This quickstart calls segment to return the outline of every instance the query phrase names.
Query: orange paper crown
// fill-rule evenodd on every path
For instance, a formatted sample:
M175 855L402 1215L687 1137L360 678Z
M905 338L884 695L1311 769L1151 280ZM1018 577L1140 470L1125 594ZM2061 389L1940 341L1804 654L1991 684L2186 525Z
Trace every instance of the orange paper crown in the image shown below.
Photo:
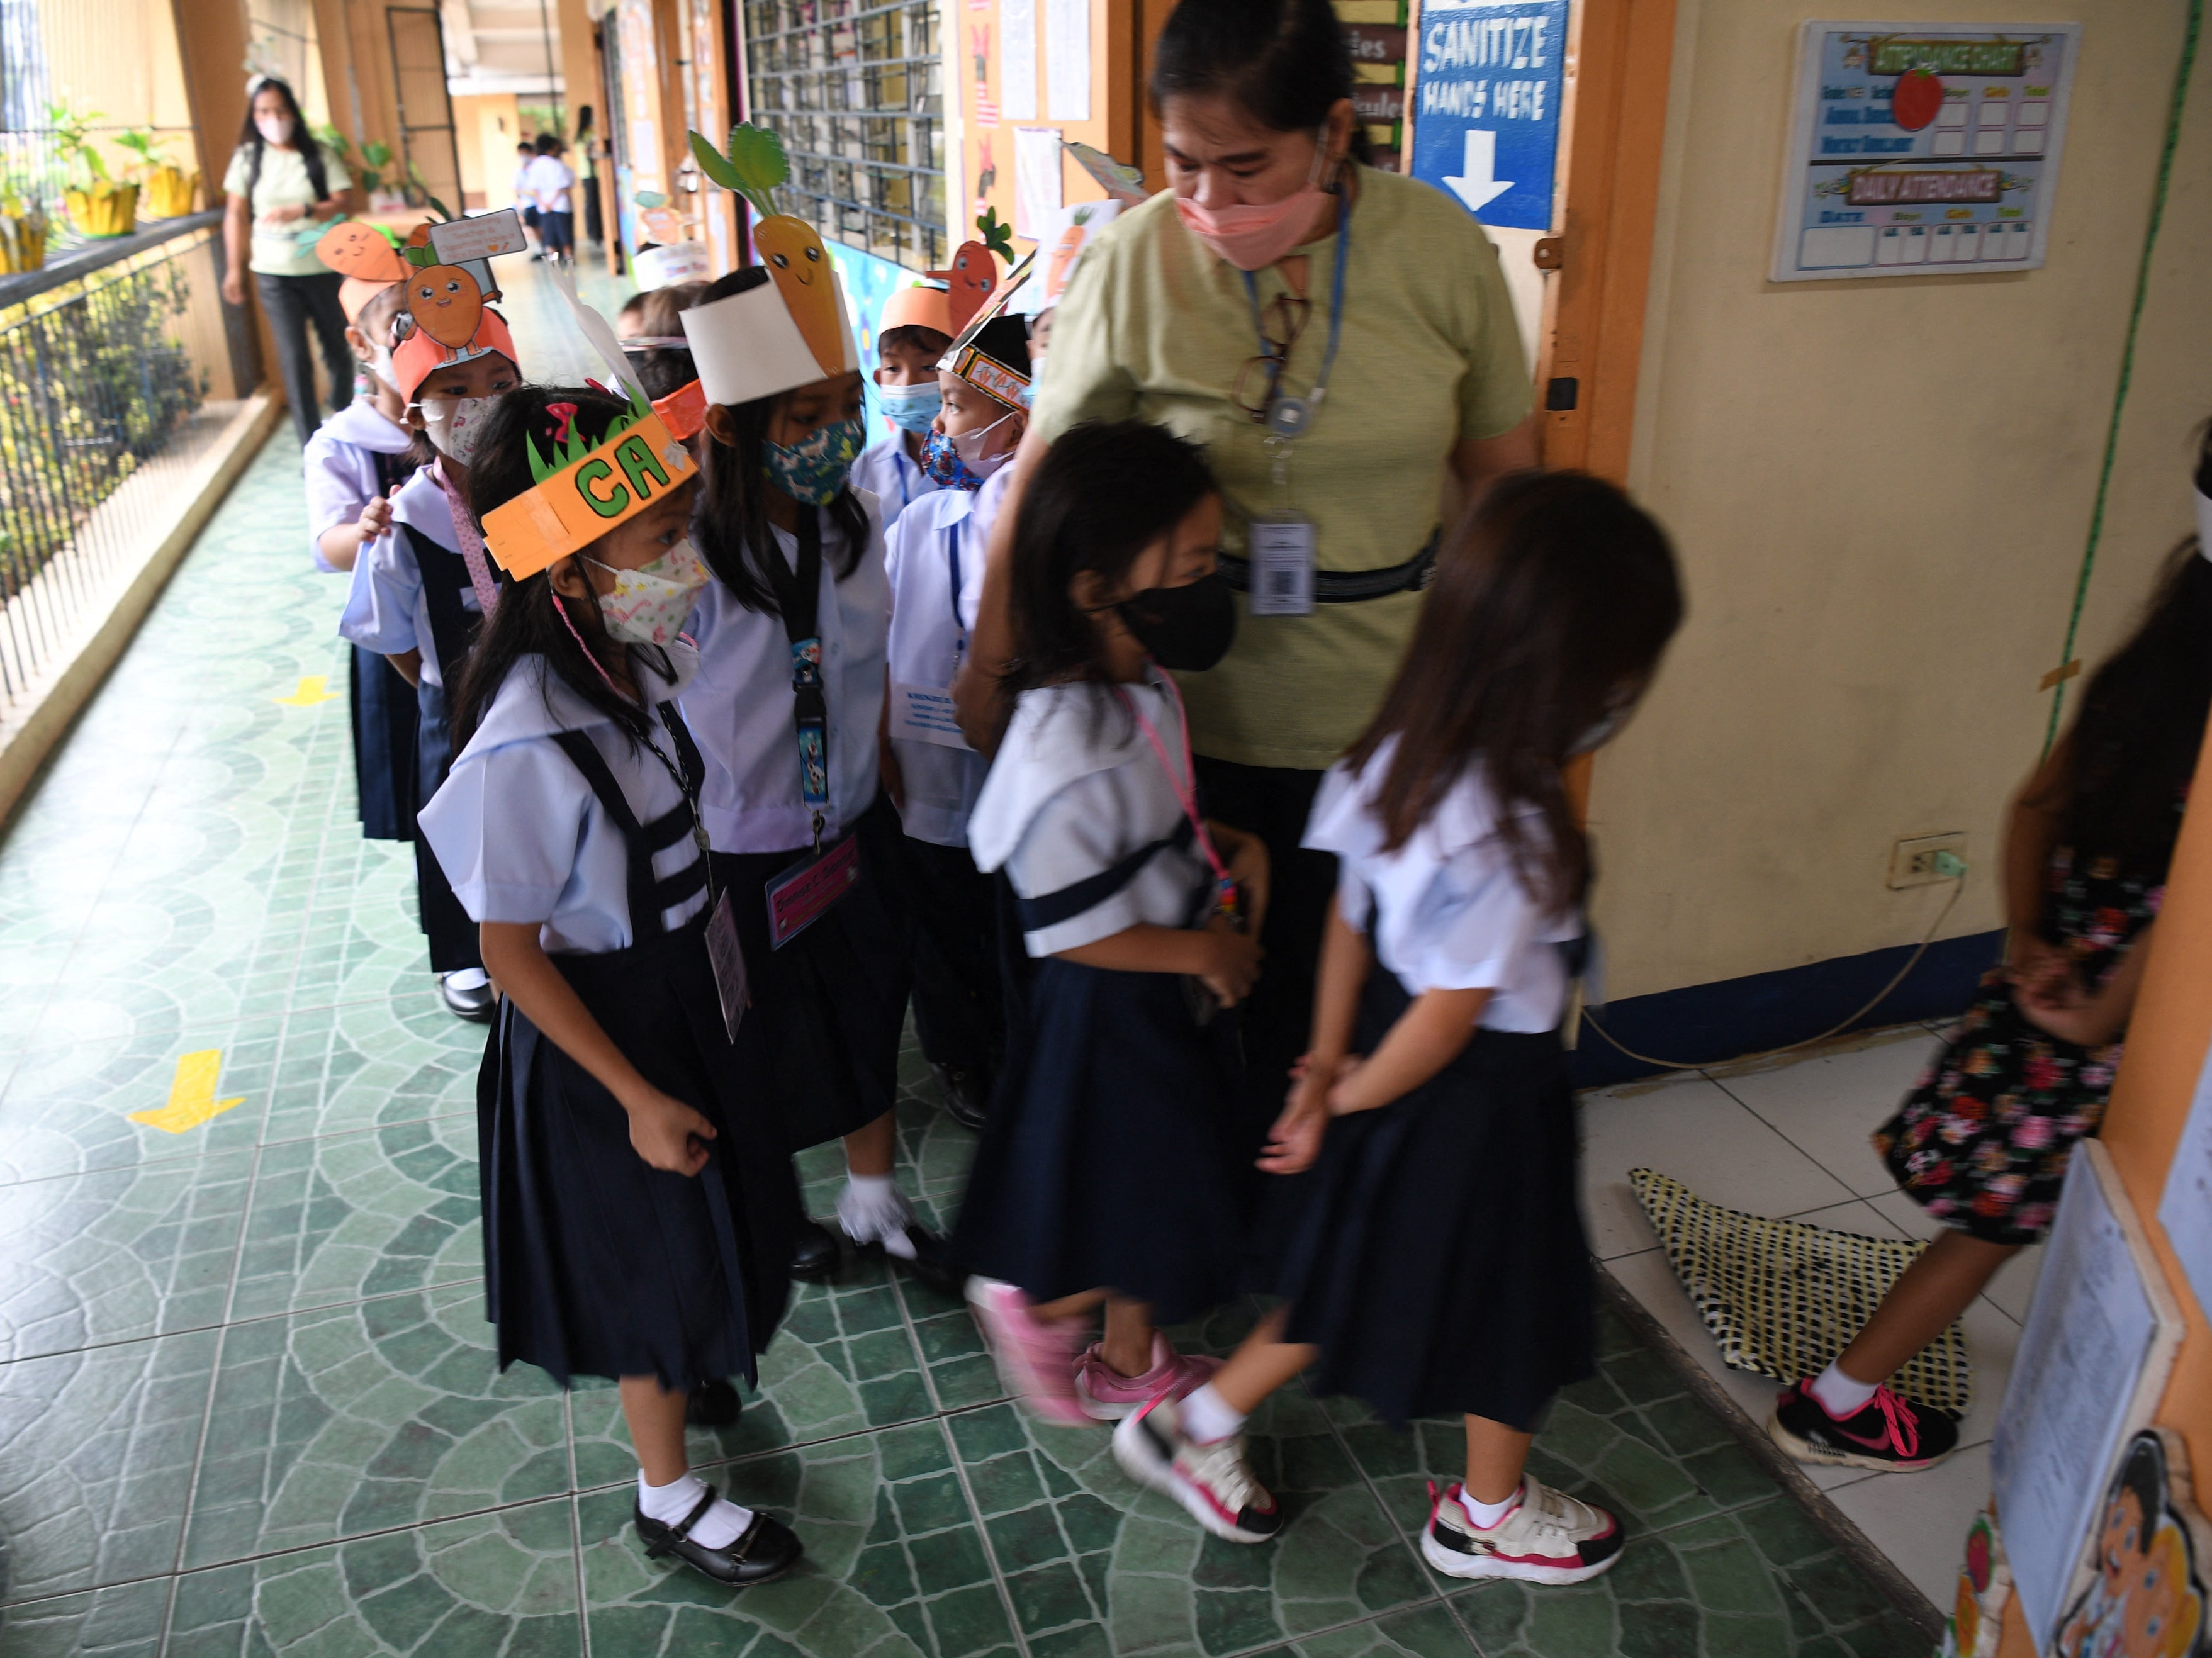
M450 349L418 325L392 351L396 387L403 398L412 399L417 387L432 374L445 367L494 353L520 367L511 331L499 313L483 307L474 331L464 346Z
M483 519L484 542L502 569L515 580L524 579L592 543L697 475L696 462L650 404L633 392L629 418L620 420L595 444L577 433L556 446L550 459L543 455L534 441L526 441L535 487L491 511Z

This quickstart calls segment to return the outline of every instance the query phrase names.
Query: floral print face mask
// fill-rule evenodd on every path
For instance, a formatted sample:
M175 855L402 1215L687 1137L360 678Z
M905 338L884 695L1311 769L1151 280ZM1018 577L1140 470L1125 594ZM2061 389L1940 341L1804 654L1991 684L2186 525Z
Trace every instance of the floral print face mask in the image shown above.
M629 643L664 647L675 638L695 606L697 594L712 578L688 538L678 542L649 564L633 569L617 569L594 560L585 560L615 577L613 590L597 595L602 618L610 637Z
M866 443L866 429L863 420L857 417L821 428L794 446L767 442L765 460L770 479L778 489L802 503L821 506L835 499L845 485L852 466Z

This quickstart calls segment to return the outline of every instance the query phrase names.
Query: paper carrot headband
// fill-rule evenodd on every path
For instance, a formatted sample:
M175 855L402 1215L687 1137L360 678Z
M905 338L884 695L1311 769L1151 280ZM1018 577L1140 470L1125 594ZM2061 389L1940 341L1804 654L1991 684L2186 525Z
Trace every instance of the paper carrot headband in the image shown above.
M960 331L952 324L949 292L945 288L917 284L895 290L886 300L877 326L878 337L896 328L910 326L923 328L951 338Z
M520 369L520 364L511 332L500 314L477 303L474 329L461 345L451 348L424 328L413 327L392 350L395 389L410 401L424 380L442 367L495 354L503 356Z
M492 510L483 519L484 541L502 569L516 580L526 578L589 544L698 475L691 455L641 394L631 393L629 416L618 419L596 443L577 433L567 434L547 456L533 439L526 444L534 488Z
M325 266L343 276L339 293L341 307L349 323L352 322L370 299L404 276L410 269L400 255L398 237L379 227L342 219L323 232L315 243L315 253Z

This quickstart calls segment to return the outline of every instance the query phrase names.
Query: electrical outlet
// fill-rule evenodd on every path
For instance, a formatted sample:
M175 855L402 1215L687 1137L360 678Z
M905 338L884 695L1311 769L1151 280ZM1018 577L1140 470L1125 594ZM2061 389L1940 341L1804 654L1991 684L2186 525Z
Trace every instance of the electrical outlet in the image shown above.
M1966 835L1962 831L1902 838L1893 844L1887 884L1894 890L1954 878L1956 870L1945 865L1954 859L1963 868Z

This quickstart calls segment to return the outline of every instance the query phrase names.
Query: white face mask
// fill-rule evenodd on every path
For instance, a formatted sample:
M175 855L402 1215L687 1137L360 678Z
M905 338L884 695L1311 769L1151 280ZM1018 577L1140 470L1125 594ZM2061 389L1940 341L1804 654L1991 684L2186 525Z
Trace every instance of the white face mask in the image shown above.
M687 537L645 567L621 570L586 557L584 561L615 577L613 590L596 595L607 634L617 641L643 645L665 646L674 639L696 605L696 597L711 579L711 572L704 566Z
M972 471L987 478L1012 459L1015 452L1012 447L997 453L986 455L981 452L989 434L1013 418L1015 411L1010 411L984 428L967 433L946 435L952 449Z
M281 147L289 145L294 138L294 123L288 115L258 115L255 118L255 128L266 143Z
M440 452L465 465L471 464L495 398L422 398L416 406L420 410L430 442ZM389 367L388 354L384 365Z

